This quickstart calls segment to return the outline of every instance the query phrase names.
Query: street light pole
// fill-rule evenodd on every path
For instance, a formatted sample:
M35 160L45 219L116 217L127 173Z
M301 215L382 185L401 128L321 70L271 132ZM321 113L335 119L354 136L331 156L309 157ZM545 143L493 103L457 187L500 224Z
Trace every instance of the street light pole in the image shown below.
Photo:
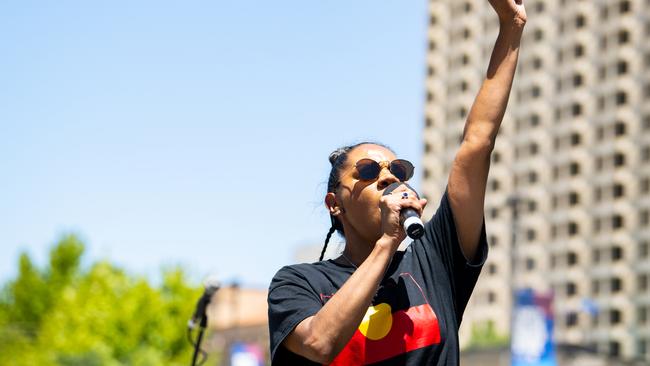
M509 206L511 213L510 232L511 230L510 246L510 250L509 254L510 258L510 290L511 296L510 327L510 335L511 343L514 332L514 313L516 302L516 282L515 277L516 273L517 251L517 234L519 226L519 205L522 200L516 193L507 198L507 205Z

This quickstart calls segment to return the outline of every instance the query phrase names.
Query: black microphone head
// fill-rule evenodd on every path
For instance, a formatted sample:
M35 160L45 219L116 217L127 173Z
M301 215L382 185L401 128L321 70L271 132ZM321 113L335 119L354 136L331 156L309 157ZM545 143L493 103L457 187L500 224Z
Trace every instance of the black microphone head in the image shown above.
M209 275L203 282L205 290L205 293L210 296L220 289L221 285L221 283L216 275Z

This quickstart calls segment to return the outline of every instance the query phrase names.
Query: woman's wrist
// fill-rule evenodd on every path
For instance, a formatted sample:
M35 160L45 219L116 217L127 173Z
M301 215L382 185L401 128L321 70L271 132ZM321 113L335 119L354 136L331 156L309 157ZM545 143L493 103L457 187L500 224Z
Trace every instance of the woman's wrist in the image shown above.
M393 237L385 234L376 242L375 248L385 252L392 256L399 246L401 241L400 241Z
M501 33L506 33L520 36L523 32L526 22L516 19L511 19L507 20L499 20L500 30Z

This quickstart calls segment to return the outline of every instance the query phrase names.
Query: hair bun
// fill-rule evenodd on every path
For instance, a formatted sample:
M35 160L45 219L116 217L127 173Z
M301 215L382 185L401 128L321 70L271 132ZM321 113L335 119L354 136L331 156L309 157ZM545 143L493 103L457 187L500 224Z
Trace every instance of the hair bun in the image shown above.
M329 161L332 166L334 166L336 162L340 157L348 152L349 148L347 147L341 147L330 153L329 157Z

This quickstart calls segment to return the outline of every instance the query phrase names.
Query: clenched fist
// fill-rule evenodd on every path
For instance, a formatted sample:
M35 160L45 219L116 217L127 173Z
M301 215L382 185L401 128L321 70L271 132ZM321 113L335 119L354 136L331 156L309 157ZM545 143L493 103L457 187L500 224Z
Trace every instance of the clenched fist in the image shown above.
M498 15L501 25L513 25L523 27L527 21L527 17L524 5L523 0L488 0Z

